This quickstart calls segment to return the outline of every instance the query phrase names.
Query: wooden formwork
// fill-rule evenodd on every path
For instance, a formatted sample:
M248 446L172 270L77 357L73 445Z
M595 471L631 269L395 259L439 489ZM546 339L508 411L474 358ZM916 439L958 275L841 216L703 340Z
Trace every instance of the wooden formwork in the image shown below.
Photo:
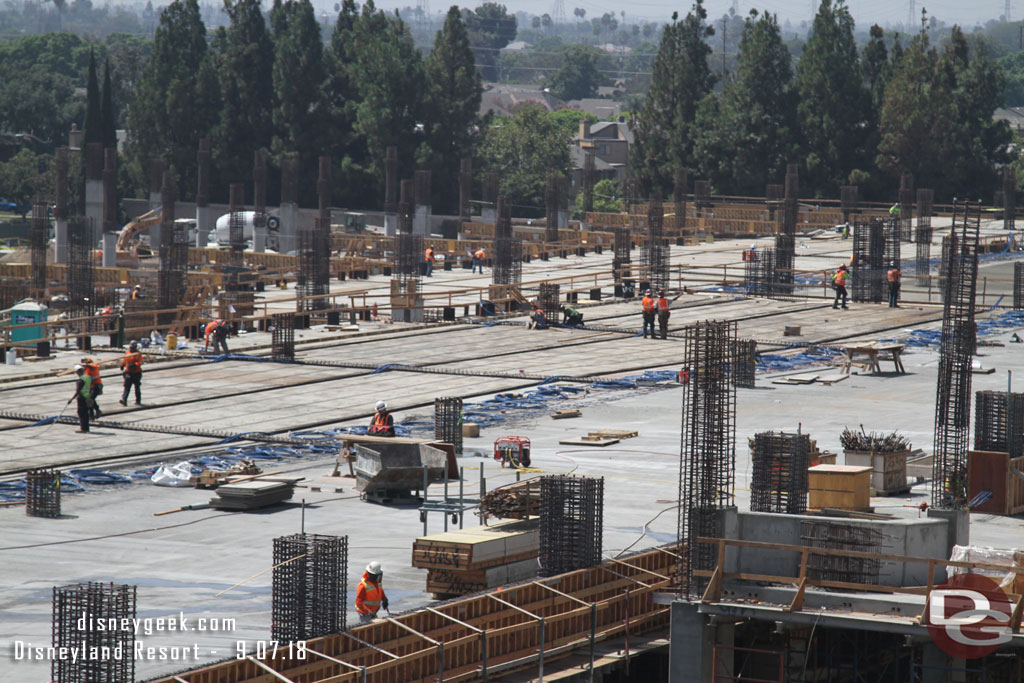
M157 683L273 683L278 680L299 683L397 683L416 680L467 681L492 678L520 670L538 668L578 650L586 651L590 644L625 634L636 635L666 626L669 620L669 605L655 605L652 594L670 585L678 557L673 548L660 548L619 560L611 560L604 565L448 602L305 642L305 659L300 659L296 648L281 650L260 660L252 656L161 679Z

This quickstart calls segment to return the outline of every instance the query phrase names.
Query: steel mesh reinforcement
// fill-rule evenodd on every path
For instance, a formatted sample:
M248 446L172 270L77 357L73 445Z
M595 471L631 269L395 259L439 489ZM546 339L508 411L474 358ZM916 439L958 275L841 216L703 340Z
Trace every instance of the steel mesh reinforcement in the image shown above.
M444 443L449 443L454 446L456 454L461 455L463 451L462 416L463 400L459 397L437 397L434 402L435 439Z
M518 286L521 282L522 252L522 244L520 239L513 237L511 213L511 203L507 201L505 197L498 197L497 204L497 216L495 228L494 261L492 271L492 283L497 284Z
M294 359L295 355L295 343L294 339L295 321L295 315L291 313L283 313L272 316L273 323L271 353L272 357L279 360Z
M35 198L32 209L32 220L30 230L30 272L31 288L38 290L46 289L46 259L49 240L50 223L46 213L49 202L43 199Z
M421 279L422 273L421 267L424 251L424 236L401 232L396 235L396 248L394 252L392 277L402 283L417 282Z
M297 311L302 312L321 310L327 308L329 303L325 295L329 292L330 261L329 226L329 219L315 218L312 227L306 226L298 231L299 270L296 279Z
M229 187L229 265L237 268L242 266L245 243L244 234L245 217L244 212L244 186L240 183L232 183Z
M1024 393L1012 393L1000 391L979 391L975 393L974 449L987 451L1006 452L1012 457L1024 456Z
M967 502L967 466L968 434L970 425L971 369L976 340L975 305L981 208L980 202L954 202L952 227L947 247L946 274L943 285L943 317L937 381L932 480L932 506L941 509L963 509Z
M52 647L59 648L83 647L88 651L103 652L105 647L112 656L80 657L54 657L51 661L51 678L54 683L122 683L134 681L135 669L134 645L135 637L132 622L136 615L136 586L90 582L52 588ZM80 621L84 615L88 616L84 623Z
M792 434L781 432L763 432L755 434L751 450L752 469L750 510L754 512L767 512L793 514L802 514L806 512L808 485L807 469L809 465L810 449L810 437L805 434Z
M348 558L348 537L301 533L275 538L273 543L272 604L271 638L283 643L300 641L344 631L346 627L346 609Z
M754 296L761 296L774 299L783 299L789 288L779 283L776 268L776 248L764 248L759 251L748 254L747 260L744 264L745 288L747 295Z
M755 388L757 347L757 341L746 339L737 339L733 347L733 355L730 370L734 385L738 388Z
M1017 261L1014 265L1013 294L1013 300L1012 304L1014 310L1024 310L1024 262Z
M90 219L75 216L68 221L68 264L65 270L69 313L69 317L73 318L94 316L95 312L95 266L92 256L93 246L91 240L92 229Z
M561 310L560 285L545 282L538 285L538 305L544 313L547 321L552 322L556 322L559 318Z
M876 217L866 221L858 221L854 224L853 237L853 259L850 296L854 302L881 302L884 298L886 278L884 264L886 245L886 229L882 219Z
M551 475L540 478L541 504L540 527L539 576L547 577L599 565L602 561L603 507L603 478L566 475Z
M655 195L649 198L647 214L647 238L641 253L641 269L644 277L650 284L652 290L668 289L669 283L670 257L670 248L664 236L664 209L660 195Z
M1003 169L1002 185L1003 197L1004 219L1004 229L1009 230L1015 230L1016 200L1017 188L1015 168L1011 165L1006 165Z
M883 541L882 531L868 527L838 523L831 521L809 521L801 523L801 537L805 545L814 548L843 550L881 554ZM877 584L882 561L870 558L809 554L807 562L807 575L809 579L867 584Z
M60 477L60 471L54 468L39 468L26 471L26 490L25 494L26 512L28 516L51 518L61 517Z
M632 235L629 227L623 226L613 228L614 240L613 268L615 281L620 282L624 279L629 279L632 275L627 267L630 263L631 259L631 246Z
M735 472L735 436L736 390L729 373L737 329L735 321L703 321L684 327L684 367L689 373L689 381L683 384L681 452L679 478L679 507L677 530L681 549L685 548L686 560L680 563L678 586L681 594L693 596L700 594L706 581L694 575L694 570L710 570L716 561L716 551L712 545L696 542L699 537L719 537L720 511L734 506Z
M784 184L770 183L766 185L765 195L766 201L766 206L768 213L768 220L775 223L781 209L781 202L784 191Z

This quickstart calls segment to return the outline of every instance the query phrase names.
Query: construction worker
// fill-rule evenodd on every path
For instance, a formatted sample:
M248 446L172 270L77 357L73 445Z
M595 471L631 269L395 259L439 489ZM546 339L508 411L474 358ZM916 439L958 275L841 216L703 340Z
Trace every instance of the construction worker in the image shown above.
M480 246L473 254L472 268L471 273L475 273L478 267L480 274L483 274L483 261L485 257L485 250Z
M846 221L842 227L842 239L844 240L848 239L850 235L850 231L851 227L849 221Z
M424 273L426 277L432 277L432 274L435 262L434 249L433 244L427 247L425 254L425 271Z
M136 284L133 289L131 295L131 299L136 300L144 298L140 284Z
M889 214L891 218L899 218L901 213L900 205L896 203L891 206L889 210Z
M95 419L102 416L102 411L95 400L103 393L103 383L101 378L99 365L93 361L90 357L83 357L80 362L84 369L85 374L90 377L91 382L90 407L90 418Z
M579 312L576 308L567 304L561 306L561 311L563 315L563 324L574 327L583 325L583 314Z
M380 400L376 404L375 409L376 411L372 419L367 433L372 436L395 437L395 431L393 417L387 409L386 401Z
M897 303L901 284L901 272L897 264L887 271L888 291L888 299L889 307L898 307Z
M535 305L534 310L531 314L531 320L527 324L527 329L548 329L545 312Z
M222 320L213 320L206 325L205 330L205 343L208 348L212 337L213 343L213 353L218 355L230 353L226 341L229 329L228 324Z
M662 340L667 339L668 323L670 317L669 302L666 297L666 291L663 289L658 292L658 298L656 302L657 316ZM653 325L652 327L652 338L653 336Z
M122 359L120 364L124 381L122 397L119 402L122 406L126 406L130 391L134 386L135 398L135 405L141 405L141 382L143 357L139 351L137 343L133 341L129 346L129 350Z
M360 617L360 623L368 623L372 622L381 608L389 611L388 599L382 587L382 567L378 561L373 561L368 564L356 591L355 605Z
M652 291L649 289L645 291L642 301L643 329L643 335L645 339L648 337L648 329L652 338L654 338L654 323L656 307L655 301L652 297Z
M832 277L832 284L835 291L835 296L832 308L838 310L841 297L842 302L842 308L847 310L847 291L846 286L851 276L845 264L842 264Z
M85 369L80 363L74 366L74 371L77 377L74 394L67 404L68 406L73 401L77 401L77 412L80 425L80 429L76 433L89 433L90 413L90 407L93 402L92 395L92 377L85 373Z
M101 310L100 315L103 319L104 329L108 331L113 330L115 326L115 314L113 308L108 305Z

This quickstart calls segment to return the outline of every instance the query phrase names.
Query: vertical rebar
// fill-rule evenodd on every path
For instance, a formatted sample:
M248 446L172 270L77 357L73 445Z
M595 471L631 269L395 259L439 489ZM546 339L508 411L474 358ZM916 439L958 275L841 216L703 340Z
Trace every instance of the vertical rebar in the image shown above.
M40 468L26 471L26 489L25 498L27 515L37 517L56 518L61 516L60 480L61 476L60 471L54 468Z
M752 469L750 510L756 512L767 512L793 514L803 514L806 510L808 487L807 469L809 465L810 439L807 434L790 434L782 432L762 432L754 435L751 453Z
M293 642L344 631L346 627L346 606L348 561L348 537L301 533L273 539L272 607L271 638L283 642Z
M565 475L543 476L540 481L541 498L539 576L545 577L594 566L602 563L603 503L603 478Z
M134 632L132 621L136 616L136 586L90 582L52 588L52 645L59 653L62 648L84 648L84 652L110 652L111 656L55 657L51 658L51 678L54 683L119 683L135 681ZM88 617L82 622L83 615Z
M456 455L461 455L463 451L462 416L463 400L459 397L437 397L434 402L435 439L441 442L453 444Z

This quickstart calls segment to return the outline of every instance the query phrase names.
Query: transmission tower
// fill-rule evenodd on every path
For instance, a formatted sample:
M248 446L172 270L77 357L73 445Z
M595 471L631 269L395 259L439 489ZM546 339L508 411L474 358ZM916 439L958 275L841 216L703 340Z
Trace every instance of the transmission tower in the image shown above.
M551 15L552 23L555 24L567 23L564 0L554 0L553 9Z
M429 17L430 13L429 0L417 0L417 13L420 15L421 21L426 21Z
M1006 0L1005 2L1004 23L1010 23L1011 19L1011 0Z
M909 32L912 31L912 28L915 21L915 16L916 12L915 7L915 0L909 0L908 9L908 15L907 26L906 30Z

